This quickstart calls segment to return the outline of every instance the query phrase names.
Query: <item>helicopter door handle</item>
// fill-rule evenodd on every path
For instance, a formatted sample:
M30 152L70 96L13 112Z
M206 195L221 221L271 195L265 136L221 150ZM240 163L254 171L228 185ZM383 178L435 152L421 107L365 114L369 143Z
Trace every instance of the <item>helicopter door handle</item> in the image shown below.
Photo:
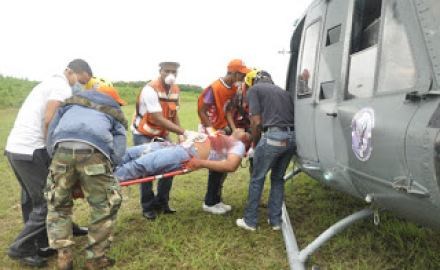
M326 113L327 116L337 117L337 113L333 112L334 113Z

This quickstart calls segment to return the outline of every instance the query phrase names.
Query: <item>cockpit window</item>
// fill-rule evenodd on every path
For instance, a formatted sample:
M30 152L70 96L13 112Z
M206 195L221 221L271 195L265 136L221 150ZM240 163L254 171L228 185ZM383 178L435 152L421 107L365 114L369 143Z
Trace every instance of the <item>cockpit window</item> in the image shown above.
M348 86L346 99L355 98L365 98L373 96L375 93L380 94L388 92L394 92L408 89L414 86L416 81L416 73L415 64L404 22L404 17L401 13L401 7L402 3L397 0L390 0L386 1L376 0L355 0L355 5L353 15L352 45L351 50Z
M403 23L405 19L399 10L401 10L399 0L390 0L384 2L384 26L383 30L379 73L379 79L377 93L392 92L413 87L416 81L416 70L413 56L405 27Z

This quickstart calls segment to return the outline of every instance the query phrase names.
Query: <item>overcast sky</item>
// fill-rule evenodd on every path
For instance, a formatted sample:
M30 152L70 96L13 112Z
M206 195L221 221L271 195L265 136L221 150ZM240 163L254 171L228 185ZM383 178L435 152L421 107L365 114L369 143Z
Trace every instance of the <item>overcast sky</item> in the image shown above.
M114 81L134 81L155 79L158 75L158 63L162 61L179 61L181 66L176 83L194 84L204 88L216 79L225 75L228 62L235 58L240 58L249 66L260 67L269 71L278 85L284 87L289 55L277 53L283 49L288 50L294 22L302 15L311 0L223 0L219 1L173 0L116 1L92 0L6 0L0 2L0 74L39 81L55 73L62 72L67 64L75 58L82 58L89 63L95 75Z

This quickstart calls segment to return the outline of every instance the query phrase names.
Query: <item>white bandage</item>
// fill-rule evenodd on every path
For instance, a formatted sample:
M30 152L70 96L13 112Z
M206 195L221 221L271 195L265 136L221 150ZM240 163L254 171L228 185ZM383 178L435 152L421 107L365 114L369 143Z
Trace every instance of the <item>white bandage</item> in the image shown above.
M208 136L205 134L204 134L197 132L185 130L184 135L186 138L185 142L186 141L197 142L202 142L206 140Z

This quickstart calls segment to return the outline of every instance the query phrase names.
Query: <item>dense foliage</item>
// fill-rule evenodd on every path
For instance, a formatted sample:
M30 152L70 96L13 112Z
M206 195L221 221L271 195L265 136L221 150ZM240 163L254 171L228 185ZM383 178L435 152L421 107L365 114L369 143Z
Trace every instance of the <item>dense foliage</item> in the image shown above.
M16 107L20 107L29 93L39 82L26 79L22 79L4 76L0 74L0 108ZM128 82L118 81L113 83L114 86L120 94L121 98L131 104L135 104L140 90L149 81L138 81ZM200 87L194 85L182 84L179 86L181 91L195 94L199 94L204 90Z
M20 107L29 93L32 89L34 87L39 83L35 81L30 81L26 79L21 79L10 77L6 77L0 74L0 108L11 107Z

